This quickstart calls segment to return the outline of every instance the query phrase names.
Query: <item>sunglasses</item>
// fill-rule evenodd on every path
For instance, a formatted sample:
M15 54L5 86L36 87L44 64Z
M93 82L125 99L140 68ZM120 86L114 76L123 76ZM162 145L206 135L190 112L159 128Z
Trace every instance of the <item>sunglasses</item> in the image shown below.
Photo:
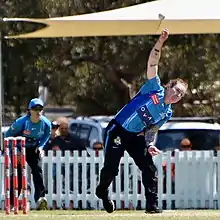
M36 111L42 111L44 109L42 107L38 106L31 108L31 110Z
M59 125L56 125L52 124L52 129L58 129L59 127Z

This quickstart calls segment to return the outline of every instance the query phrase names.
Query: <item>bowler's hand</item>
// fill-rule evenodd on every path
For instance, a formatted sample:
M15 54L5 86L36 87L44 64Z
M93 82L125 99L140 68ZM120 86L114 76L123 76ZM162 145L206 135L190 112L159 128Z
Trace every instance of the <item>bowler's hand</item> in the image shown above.
M39 152L40 159L41 158L44 156L44 150L41 148L36 148L35 153L37 154Z
M161 152L158 148L154 146L150 146L148 149L148 153L152 156L155 156L161 153Z
M160 43L164 43L167 39L169 35L169 33L168 29L164 29L161 34L159 38L159 41Z

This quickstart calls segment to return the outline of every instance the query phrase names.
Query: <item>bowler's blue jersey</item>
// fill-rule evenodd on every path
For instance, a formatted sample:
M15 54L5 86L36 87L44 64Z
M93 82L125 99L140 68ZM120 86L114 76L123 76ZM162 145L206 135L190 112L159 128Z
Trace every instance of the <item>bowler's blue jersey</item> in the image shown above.
M160 127L168 120L169 120L172 115L172 110L170 104L166 105L164 102L164 88L160 84L160 80L158 76L156 76L145 83L141 88L135 97L116 114L115 119L122 127L131 132L140 132L149 127L153 125Z
M43 148L49 139L50 138L51 128L51 123L46 117L42 116L40 117L40 121L36 123L34 123L30 120L30 116L28 115L24 115L16 120L10 127L7 132L6 131L5 137L11 137L22 136L26 138L26 147L36 147Z

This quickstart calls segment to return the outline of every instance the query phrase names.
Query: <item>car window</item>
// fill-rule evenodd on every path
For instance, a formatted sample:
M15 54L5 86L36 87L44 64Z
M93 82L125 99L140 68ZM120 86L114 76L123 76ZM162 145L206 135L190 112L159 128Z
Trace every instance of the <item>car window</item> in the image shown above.
M88 140L90 131L92 127L92 126L85 124L81 124L79 127L78 132L77 132L80 138L86 140Z
M100 140L99 139L98 129L96 127L92 126L89 136L88 140L89 138L89 143L96 142L102 141Z
M72 123L69 128L72 134L77 135L77 129L78 125L76 123Z
M156 145L159 149L163 150L172 149L179 149L181 141L185 138L187 138L191 141L192 145L192 150L208 150L213 149L218 146L219 146L220 141L219 139L220 135L220 131L216 130L199 129L197 130L186 129L180 130L182 129L174 130L170 130L159 130L156 141Z

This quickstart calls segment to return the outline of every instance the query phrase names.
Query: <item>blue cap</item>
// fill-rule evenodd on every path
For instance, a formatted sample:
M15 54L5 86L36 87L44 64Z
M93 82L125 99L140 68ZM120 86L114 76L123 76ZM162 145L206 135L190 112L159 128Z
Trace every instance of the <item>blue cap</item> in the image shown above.
M28 109L30 109L38 105L44 107L44 104L42 100L38 98L33 98L35 99L32 99L29 103Z

